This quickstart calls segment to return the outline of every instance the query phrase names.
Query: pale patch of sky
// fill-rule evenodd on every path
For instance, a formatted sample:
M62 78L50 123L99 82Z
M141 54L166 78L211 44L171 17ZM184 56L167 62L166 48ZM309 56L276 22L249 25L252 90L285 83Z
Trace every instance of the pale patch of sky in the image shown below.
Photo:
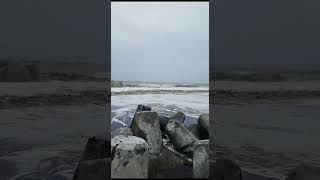
M209 78L209 6L208 2L112 2L111 26L112 40L112 79L117 80L141 81L164 82L201 83L207 83Z

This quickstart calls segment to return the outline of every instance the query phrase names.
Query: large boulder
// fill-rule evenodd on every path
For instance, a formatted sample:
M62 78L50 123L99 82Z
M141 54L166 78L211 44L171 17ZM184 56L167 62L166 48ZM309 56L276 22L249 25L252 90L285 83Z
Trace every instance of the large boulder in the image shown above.
M209 140L203 140L196 144L195 146L193 154L193 177L196 178L209 178Z
M134 121L136 113L138 112L147 111L151 111L151 107L150 106L142 105L138 105L135 113L130 125L129 128L132 128L133 126Z
M198 139L200 139L200 134L199 129L197 124L192 124L188 126L187 125L187 129Z
M162 115L158 115L159 122L161 131L163 136L165 135L165 128L169 120L170 120L169 117Z
M155 112L147 111L143 111L141 112L136 112L133 122L132 132L133 134L134 135L142 138L145 139L148 144L149 148L149 153L156 156L160 153L162 145L162 137L158 118L158 114Z
M232 161L228 159L218 159L215 163L214 162L213 169L209 171L213 171L213 176L212 178L216 180L242 180L242 173L240 167Z
M185 119L185 116L183 112L177 112L177 113L169 117L162 115L160 115L158 116L160 125L161 132L163 137L165 137L165 130L166 126L170 119L176 120L182 123L184 123Z
M188 154L192 153L193 151L194 145L199 142L198 141L196 137L181 123L178 121L174 120L170 120L167 125L166 127L166 131L171 143L177 151Z
M112 154L111 159L111 178L148 178L148 164L149 158L148 145L144 139L134 136L128 136L121 135L114 137L111 141Z
M171 171L174 169L192 168L192 159L191 159L169 147L163 146L163 148L161 152L157 158L153 158L149 159L149 177L152 178L174 178L177 172ZM188 177L188 178L192 178L192 175Z
M180 112L178 112L170 117L169 118L169 119L179 121L180 123L184 123L185 119L185 114L184 113L179 111Z
M209 123L209 115L207 114L201 114L199 117L198 121L198 125L200 136L199 134L201 140L202 139L209 139L209 134L210 130Z
M311 167L313 166L302 164L304 165L301 165L292 170L291 172L286 179L287 180L320 180L320 167Z
M138 105L138 108L137 106L136 112L147 111L151 111L151 107L150 106L142 105Z
M126 136L133 135L131 129L127 127L120 127L122 128L118 128L111 131L111 138L112 138L119 135L124 135Z

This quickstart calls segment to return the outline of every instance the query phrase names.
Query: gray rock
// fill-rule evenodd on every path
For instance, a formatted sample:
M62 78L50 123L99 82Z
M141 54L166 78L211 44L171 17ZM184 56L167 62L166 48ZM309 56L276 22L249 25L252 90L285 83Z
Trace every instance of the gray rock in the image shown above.
M207 114L201 114L199 117L198 122L198 126L200 134L200 139L209 139L209 131L210 133L209 124L209 115Z
M158 118L158 114L155 112L148 111L144 111L142 112L136 112L133 125L132 130L133 135L140 137L144 139L145 139L148 144L149 148L149 153L153 155L157 155L160 153L162 145L162 138L159 121Z
M138 108L137 106L136 112L147 111L151 111L151 107L150 106L142 105L138 105Z
M242 180L242 173L240 167L232 161L228 159L218 159L215 163L214 162L213 169L209 171L213 171L213 176L212 178L216 180Z
M197 124L192 124L188 126L187 129L198 139L200 139L200 134L199 129Z
M124 135L126 136L133 135L131 129L127 127L121 127L123 128L119 128L112 130L111 134L111 138L112 138L119 135Z
M103 180L110 179L110 175L109 171L110 167L110 158L104 158L102 159L88 160L80 162L73 178L73 180L87 180L91 179L98 180Z
M196 144L195 146L193 154L193 177L196 178L209 178L209 140L203 140Z
M151 111L151 107L150 106L142 105L138 105L136 111L132 120L129 127L130 128L134 127L133 126L134 121L136 113L138 112L147 111Z
M179 111L180 112L178 112L172 116L168 118L171 120L171 119L174 120L181 122L179 123L184 123L185 119L185 114L184 113Z
M287 180L319 180L320 178L320 167L313 167L309 165L303 165L305 164L298 166L297 168L293 169L286 179Z
M158 115L158 117L160 125L161 130L164 131L165 129L165 127L170 119L169 118L169 117L161 115Z
M192 159L191 159L169 147L163 146L163 148L160 154L155 158L153 158L149 159L149 177L152 178L159 177L159 173L163 172L167 172L171 170L172 169L187 167L192 167ZM175 176L171 175L168 175L165 177L169 177L173 178ZM192 177L193 176L189 177L192 178Z
M134 136L126 136L121 135L114 137L111 141L112 152L111 161L111 178L148 178L148 162L149 160L148 145L144 139Z
M194 144L198 142L198 141L194 135L181 123L178 121L174 120L170 120L167 125L166 127L166 131L171 143L177 151L184 153L191 153L193 152Z

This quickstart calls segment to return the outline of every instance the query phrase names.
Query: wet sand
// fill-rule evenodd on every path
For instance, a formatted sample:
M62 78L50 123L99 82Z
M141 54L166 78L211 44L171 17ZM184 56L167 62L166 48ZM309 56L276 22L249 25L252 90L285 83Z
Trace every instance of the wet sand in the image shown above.
M81 106L63 106L35 107L12 109L0 109L1 118L0 129L0 142L1 146L0 155L0 166L5 167L1 176L5 179L12 175L17 175L17 179L24 177L32 178L41 177L52 178L60 176L71 179L72 177L88 138L93 136L99 133L106 132L107 120L106 106L102 105L88 104Z
M213 115L211 124L212 128L210 149L213 149L211 156L213 159L222 158L228 158L233 160L240 165L242 169L250 173L281 179L292 169L301 163L311 164L315 166L320 166L320 146L318 142L320 135L318 128L320 124L318 120L320 104L320 98L317 93L310 96L310 92L318 92L320 86L319 82L229 82L217 82L215 86L217 90L230 91L238 92L237 96L228 99L223 97L217 98L216 96L210 97L210 111ZM287 93L288 91L293 92L299 92L298 95ZM249 94L251 98L244 97ZM273 92L269 94L265 92ZM224 95L228 96L228 92ZM249 92L256 92L251 94Z

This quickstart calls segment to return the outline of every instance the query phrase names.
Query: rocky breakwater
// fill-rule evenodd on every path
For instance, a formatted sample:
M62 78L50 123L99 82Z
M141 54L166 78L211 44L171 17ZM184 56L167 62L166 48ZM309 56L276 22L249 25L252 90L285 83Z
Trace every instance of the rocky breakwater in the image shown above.
M208 146L209 140L203 141L199 140L184 124L185 116L181 111L169 117L160 115L156 112L152 111L150 106L139 105L133 118L131 126L118 129L115 129L112 133L112 154L116 154L114 158L112 155L111 170L111 178L115 178L119 177L124 178L130 178L134 177L143 178L173 178L182 177L186 178L199 177L208 177L209 172L208 151ZM127 138L131 139L136 138L138 142L122 140L121 143L122 148L119 149L120 144L116 147L115 143L120 139L125 139ZM126 156L116 156L123 153L124 149L130 149L130 152L127 152ZM135 164L135 166L127 166L130 164ZM147 148L147 152L143 150ZM193 159L197 157L197 161Z
M178 112L170 116L159 115L157 112L151 111L151 107L143 105L139 105L133 118L131 126L114 129L111 133L111 142L108 140L107 135L100 135L89 139L75 174L74 180L91 179L126 178L209 178L209 149L208 128L202 124L209 124L209 115L202 114L198 120L198 124L188 127L184 124L185 116L183 112ZM110 168L112 174L108 174Z

